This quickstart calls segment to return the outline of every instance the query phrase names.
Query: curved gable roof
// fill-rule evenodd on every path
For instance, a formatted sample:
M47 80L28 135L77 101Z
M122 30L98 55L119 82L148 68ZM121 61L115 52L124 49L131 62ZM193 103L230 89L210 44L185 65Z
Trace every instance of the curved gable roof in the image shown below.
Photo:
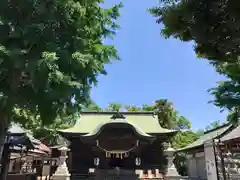
M95 131L100 127L105 124L110 123L114 121L118 122L117 118L116 120L111 119L112 115L113 116L114 112L82 112L80 118L74 126L68 129L60 130L58 131L65 133L73 133L86 134L91 133ZM122 112L122 113L125 117L124 121L125 121L135 127L140 133L153 134L164 134L176 132L175 130L171 130L167 129L161 127L156 116L153 115L153 112Z
M117 124L126 124L133 128L137 134L141 135L142 136L148 137L152 137L152 136L144 132L144 131L134 124L125 120L121 120L123 119L119 120L113 120L109 122L105 122L104 124L100 124L95 130L94 128L94 131L89 133L85 135L82 136L88 137L96 135L103 129L105 125L114 124L112 125Z

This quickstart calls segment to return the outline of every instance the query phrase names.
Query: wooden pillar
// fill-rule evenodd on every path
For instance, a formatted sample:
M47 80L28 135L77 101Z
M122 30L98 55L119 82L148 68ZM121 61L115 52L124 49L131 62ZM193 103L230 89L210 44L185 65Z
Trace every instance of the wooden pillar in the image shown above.
M68 160L67 164L70 171L72 170L72 152L71 149L68 153Z
M83 143L82 143L80 139L73 139L71 143L71 149L72 155L71 160L71 168L74 173L79 174L87 174L88 172L89 166L89 162L91 157L89 155L88 151L89 151L88 147Z

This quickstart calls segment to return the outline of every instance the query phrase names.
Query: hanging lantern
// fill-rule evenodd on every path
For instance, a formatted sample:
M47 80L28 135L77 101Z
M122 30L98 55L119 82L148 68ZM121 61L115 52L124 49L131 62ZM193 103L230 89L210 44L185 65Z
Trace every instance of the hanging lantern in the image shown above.
M96 166L100 165L99 164L100 159L97 157L95 158L94 159L94 165Z
M140 157L136 157L135 162L136 165L139 166L141 165L141 158Z

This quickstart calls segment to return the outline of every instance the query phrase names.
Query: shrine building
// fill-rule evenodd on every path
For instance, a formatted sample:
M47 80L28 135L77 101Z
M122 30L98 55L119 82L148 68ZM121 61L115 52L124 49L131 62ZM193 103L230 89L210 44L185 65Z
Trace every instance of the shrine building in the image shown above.
M68 167L71 174L87 174L90 169L106 170L110 169L119 168L127 170L134 170L139 169L143 170L156 169L163 174L167 163L164 154L164 142L168 142L169 138L175 135L177 131L166 129L161 127L158 121L158 117L154 116L153 112L82 112L80 118L72 128L59 131L61 135L70 141L70 150L68 160Z

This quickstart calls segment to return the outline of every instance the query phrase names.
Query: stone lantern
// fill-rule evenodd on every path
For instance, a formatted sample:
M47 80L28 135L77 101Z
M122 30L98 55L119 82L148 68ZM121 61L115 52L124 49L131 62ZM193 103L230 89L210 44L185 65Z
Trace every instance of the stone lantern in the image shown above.
M171 147L171 145L169 142L167 149L165 149L165 152L164 150L166 156L167 156L168 163L167 167L167 171L166 176L171 176L175 177L176 176L180 176L173 162L174 158L175 149Z
M55 173L53 174L52 179L55 180L70 180L70 176L67 165L66 164L66 159L68 158L67 153L69 150L65 145L63 146L62 147L58 149L61 153L60 157L59 158L59 164Z

